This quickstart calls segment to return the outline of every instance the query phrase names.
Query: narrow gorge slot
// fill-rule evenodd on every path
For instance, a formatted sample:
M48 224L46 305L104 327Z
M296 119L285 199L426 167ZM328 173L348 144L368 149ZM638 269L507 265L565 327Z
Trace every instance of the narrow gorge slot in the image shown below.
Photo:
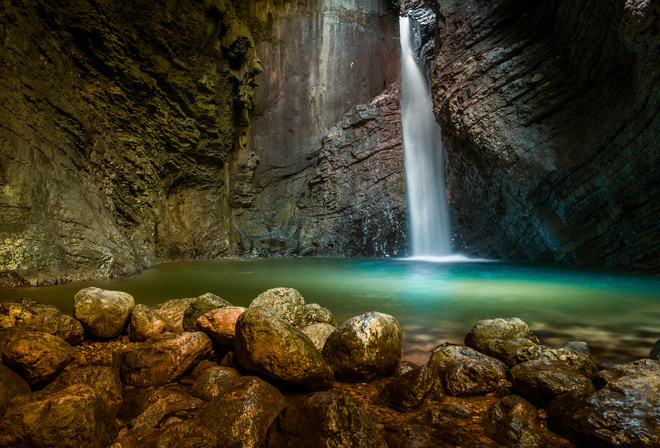
M411 18L403 15L400 19L400 33L403 89L402 102L402 113L405 166L413 257L444 257L452 252L444 175L444 150L441 139L441 130L434 117L429 81L420 67L415 54L414 44L422 40L414 38Z

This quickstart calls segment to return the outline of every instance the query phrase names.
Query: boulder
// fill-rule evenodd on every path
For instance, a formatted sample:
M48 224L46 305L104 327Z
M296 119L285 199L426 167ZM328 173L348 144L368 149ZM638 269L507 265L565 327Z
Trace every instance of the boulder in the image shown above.
M277 418L270 428L266 437L265 448L332 447L373 448L387 448L387 444L372 416L361 406L356 403L349 397L335 390L323 392L317 392L306 398L298 404L287 407Z
M516 339L504 340L496 339L487 341L484 350L481 351L487 355L493 357L506 363L511 355L511 354L520 349L526 347L532 347L536 345L535 343L528 339L524 338L514 338Z
M660 360L660 338L659 340L655 342L649 354L649 359L656 360Z
M73 385L86 385L92 387L106 403L110 412L116 415L123 403L122 390L122 386L118 369L107 366L79 366L75 365L69 367L63 372L52 382L43 389L47 391L53 391L63 390Z
M299 327L304 327L316 324L318 323L330 325L336 328L337 324L331 312L327 308L315 303L305 305L305 311L301 320Z
M162 395L154 401L149 404L139 415L130 421L129 425L130 429L149 428L155 427L160 423L169 415L177 412L186 411L193 409L202 407L205 403L205 401L180 392L170 392Z
M195 298L184 298L182 299L173 299L157 305L153 307L153 310L169 320L173 327L173 331L179 334L183 333L183 321L185 312L191 302L195 300Z
M84 330L80 322L74 318L64 314L53 305L40 304L30 300L23 300L18 303L12 303L0 304L0 330L4 329L15 328L24 330L45 332L61 338L71 345L75 345L81 343L84 339Z
M0 362L0 416L3 413L6 406L13 397L30 392L30 388L27 382L26 382L15 372Z
M198 331L197 324L197 319L204 314L214 309L232 306L232 304L225 300L211 293L205 293L191 301L185 310L182 323L183 329L185 331Z
M337 377L347 381L367 381L393 374L399 364L401 357L402 328L396 319L389 315L376 312L370 312L359 316L353 317L337 328L328 338L322 352L324 357L328 361Z
M117 436L116 421L113 414L108 408L105 402L93 388L85 385L73 385L58 391L42 391L24 395L15 398L0 420L0 446L52 448L104 448Z
M543 359L556 360L564 363L569 366L578 370L590 378L597 373L598 369L594 362L587 356L580 352L566 346L565 348L553 348L541 345L536 345L529 347L524 347L512 353L508 359L508 363L511 367L524 362L537 359Z
M593 392L595 389L590 379L581 372L560 361L544 359L536 359L518 364L510 370L513 385L516 392L536 406L545 407L557 396L572 390L577 390L587 393Z
M13 334L7 342L2 351L2 362L18 373L32 386L41 387L53 379L72 361L77 357L78 352L70 346L67 342L60 338L44 332L26 332Z
M132 341L142 342L152 337L156 336L173 329L172 325L167 318L147 306L142 304L138 304L133 308L129 322L129 335Z
M594 384L597 389L601 389L609 385L614 383L619 379L626 376L646 376L650 374L654 374L660 376L660 363L657 361L649 359L643 359L627 363L611 365L607 369L599 371L592 379Z
M573 391L556 398L548 408L549 421L552 428L573 440L580 446L631 448L648 448L660 446L660 377L658 363L649 359L617 366L615 375L624 374L617 379L613 379L603 388L593 393L586 393L582 391Z
M545 435L543 426L537 410L533 405L521 397L516 395L508 395L500 400L490 409L489 413L490 419L494 425L494 430L491 435L493 439L508 447L515 448L545 448L551 445Z
M302 332L310 338L316 348L321 352L330 334L335 331L336 327L329 324L323 323L317 323L301 328Z
M580 354L588 358L591 358L591 354L587 343L583 341L570 341L565 343L559 344L555 347L558 349L567 349Z
M98 337L107 338L114 338L121 334L127 324L132 311L135 305L134 299L130 294L119 291L111 291L93 287L81 289L74 297L74 317L79 320L85 329L91 334Z
M336 322L330 311L317 304L310 304L306 305L304 299L297 290L290 288L274 288L264 292L254 299L249 306L250 308L265 307L271 308L276 315L290 324L300 328L312 325L318 323L325 323L331 325L336 326Z
M540 343L538 337L535 335L527 324L518 318L509 318L505 319L499 318L491 319L479 321L470 331L465 338L465 345L476 350L483 352L487 349L487 344L489 341L496 340L506 341L521 338L527 339L536 344Z
M151 448L155 447L162 448L215 448L217 444L216 438L208 428L201 426L190 421L173 420L164 422L160 428L154 428L142 427L132 430L121 436L116 444L112 445L107 448Z
M301 385L313 390L320 390L332 387L333 383L333 374L331 369L309 338L298 329L281 318L269 307L250 308L239 316L236 324L235 351L238 362L248 371L257 372L275 379Z
M434 390L434 397L437 398L442 395L442 390L437 373L432 369L426 366L418 366L410 370L395 378L390 382L386 386L380 393L379 397L391 407L397 410L404 412L414 409L422 405L427 396Z
M200 316L197 320L197 328L208 335L219 347L226 348L233 347L234 343L236 322L238 318L246 309L242 307L227 306L227 307L214 309Z
M202 360L208 357L212 351L212 342L206 334L199 332L185 333L178 336L174 334L165 334L157 336L133 348L130 348L123 353L121 364L121 373L122 381L126 384L141 387L159 386L178 379Z
M237 379L233 385L221 395L215 398L204 407L197 420L199 424L209 429L217 438L216 448L255 448L263 445L269 426L286 405L286 400L278 390L268 383L256 377L247 376Z
M229 367L220 366L216 366L205 369L198 375L193 384L191 392L193 396L209 401L225 392L241 375L237 370Z
M500 361L477 351L472 348L445 343L434 349L427 364L428 368L436 372L440 379L444 390L448 395L461 396L478 395L494 391L506 378L506 365Z

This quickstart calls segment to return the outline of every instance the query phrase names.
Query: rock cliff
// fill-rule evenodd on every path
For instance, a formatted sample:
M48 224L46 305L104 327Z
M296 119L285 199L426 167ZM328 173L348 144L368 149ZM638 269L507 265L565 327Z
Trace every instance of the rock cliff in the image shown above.
M660 5L647 1L587 0L546 1L522 3L505 0L488 1L439 2L433 94L437 119L441 124L448 157L447 193L455 225L455 242L460 250L485 257L554 261L571 264L605 265L660 272L660 36Z

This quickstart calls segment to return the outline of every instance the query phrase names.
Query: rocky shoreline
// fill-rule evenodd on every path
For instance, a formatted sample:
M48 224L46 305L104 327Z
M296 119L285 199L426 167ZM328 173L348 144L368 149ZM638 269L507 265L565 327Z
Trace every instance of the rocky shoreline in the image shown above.
M74 317L61 313L57 308L27 299L0 305L0 447L11 447L301 447L651 447L660 445L660 341L653 346L648 358L622 364L598 365L592 360L586 342L568 341L554 347L546 346L520 318L480 320L465 337L465 345L441 344L435 348L424 366L401 360L402 329L395 317L376 312L355 316L338 326L331 312L318 304L308 304L296 290L278 287L260 294L247 308L237 307L210 292L195 298L175 299L153 307L137 304L128 293L86 287L74 297Z

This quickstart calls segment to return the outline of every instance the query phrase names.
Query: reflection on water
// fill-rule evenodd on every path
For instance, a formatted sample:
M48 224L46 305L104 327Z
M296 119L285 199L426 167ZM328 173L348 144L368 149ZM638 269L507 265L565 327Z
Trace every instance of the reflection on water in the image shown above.
M529 323L550 344L572 339L587 340L598 357L618 356L626 358L646 356L654 341L660 338L660 278L608 270L579 269L529 263L448 261L443 263L411 259L359 260L317 258L228 260L166 263L157 268L126 279L90 281L51 287L0 290L0 301L5 302L27 297L56 305L66 312L71 312L73 297L80 288L91 286L126 291L133 295L138 303L152 305L174 298L193 297L210 291L237 305L245 306L260 293L270 288L282 286L297 288L309 303L316 302L330 309L338 321L369 311L378 311L394 315L404 327L405 357L422 363L434 346L445 341L462 342L463 337L478 320L497 317L518 317Z

